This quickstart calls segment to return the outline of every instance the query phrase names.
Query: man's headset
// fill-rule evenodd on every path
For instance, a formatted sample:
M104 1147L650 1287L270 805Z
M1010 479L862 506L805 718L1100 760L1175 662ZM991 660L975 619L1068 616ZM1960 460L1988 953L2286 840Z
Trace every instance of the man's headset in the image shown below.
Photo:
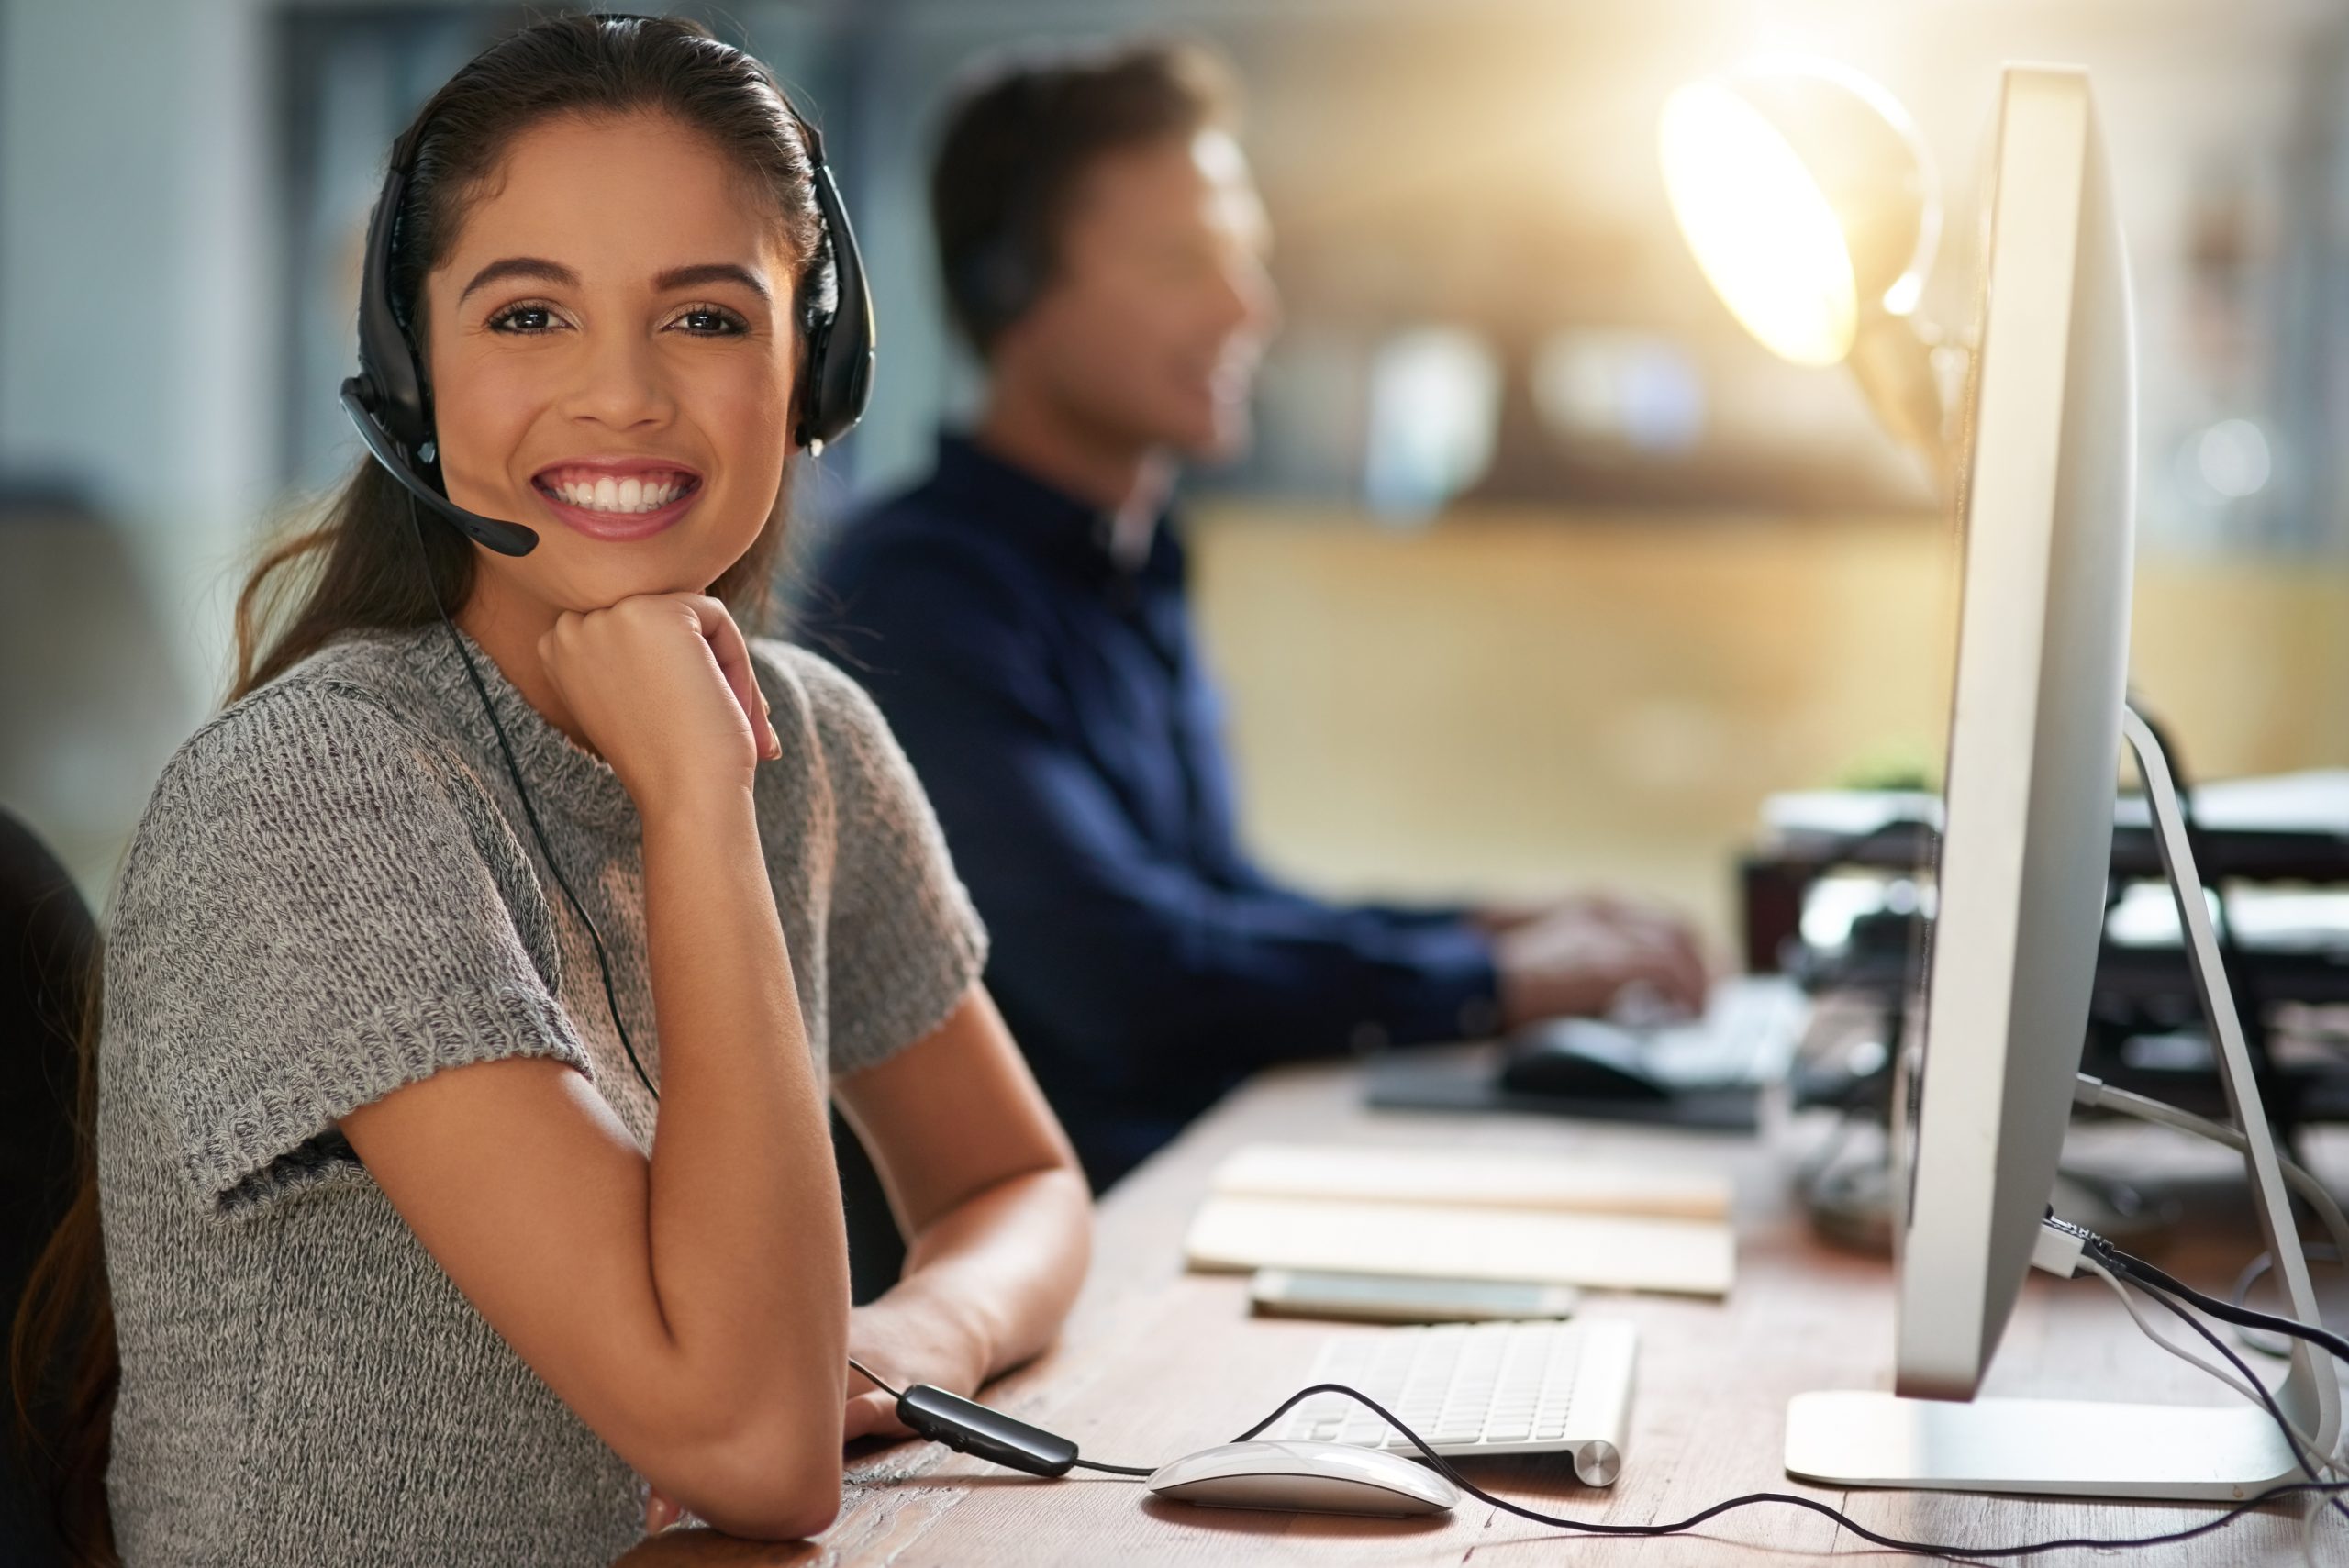
M534 528L468 511L450 500L441 479L424 362L393 304L392 268L401 206L424 126L417 126L395 147L384 187L369 220L358 317L359 373L343 381L339 398L372 454L407 492L485 548L514 557L529 553L539 541ZM794 438L812 453L839 439L858 422L869 403L875 348L874 317L857 245L816 128L794 110L813 171L812 183L834 276L833 304L810 306L803 316L800 414Z

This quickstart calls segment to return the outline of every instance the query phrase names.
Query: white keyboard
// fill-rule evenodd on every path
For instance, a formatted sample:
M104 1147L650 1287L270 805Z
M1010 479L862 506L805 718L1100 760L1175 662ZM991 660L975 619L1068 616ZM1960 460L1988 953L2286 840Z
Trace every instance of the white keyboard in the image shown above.
M1631 1400L1637 1337L1631 1323L1603 1320L1504 1322L1395 1328L1334 1335L1324 1342L1308 1383L1343 1383L1384 1405L1444 1456L1566 1452L1585 1485L1609 1486L1620 1473ZM1361 1404L1338 1395L1321 1395L1299 1404L1266 1436L1280 1440L1330 1441L1416 1453L1412 1444Z
M1809 1010L1808 999L1794 983L1781 976L1736 976L1715 983L1704 1017L1686 1025L1664 1025L1646 1032L1645 1051L1653 1072L1664 1081L1697 1085L1771 1083L1786 1075L1799 1045Z
M1702 1017L1683 1022L1639 1026L1580 1018L1553 1019L1530 1027L1518 1037L1529 1042L1552 1040L1572 1051L1608 1062L1675 1091L1692 1092L1765 1085L1785 1077L1798 1051L1809 1016L1809 1001L1793 982L1779 976L1740 976L1716 982Z

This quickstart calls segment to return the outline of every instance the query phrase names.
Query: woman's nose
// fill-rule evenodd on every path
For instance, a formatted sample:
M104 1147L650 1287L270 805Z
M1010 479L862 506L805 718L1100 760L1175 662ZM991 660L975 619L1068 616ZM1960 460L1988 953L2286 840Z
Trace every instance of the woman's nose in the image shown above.
M617 428L634 428L665 420L674 406L655 346L636 334L615 333L588 338L576 365L577 378L567 397L564 412L573 418L589 420Z

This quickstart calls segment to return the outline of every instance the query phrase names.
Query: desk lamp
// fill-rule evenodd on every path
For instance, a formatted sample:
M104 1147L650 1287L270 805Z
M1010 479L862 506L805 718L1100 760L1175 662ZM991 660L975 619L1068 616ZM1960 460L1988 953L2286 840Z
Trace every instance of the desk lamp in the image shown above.
M1912 316L1941 234L1940 195L1933 165L1906 110L1877 83L1832 62L1774 56L1682 87L1667 101L1660 124L1660 153L1668 196L1679 227L1706 278L1738 321L1767 348L1794 363L1819 366L1848 361L1878 416L1898 438L1923 456L1946 485L1954 467L1932 355L1940 337Z

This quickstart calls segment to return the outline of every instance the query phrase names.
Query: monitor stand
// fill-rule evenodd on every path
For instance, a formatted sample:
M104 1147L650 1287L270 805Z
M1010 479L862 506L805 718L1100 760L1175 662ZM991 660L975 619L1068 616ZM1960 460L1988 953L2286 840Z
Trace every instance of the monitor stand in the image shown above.
M1835 1485L2176 1499L2239 1499L2272 1485L2304 1478L2281 1433L2264 1409L2240 1398L2231 1407L2203 1407L2012 1398L1943 1403L1855 1390L1798 1394L1789 1405L1785 1468L1796 1478ZM2188 953L2235 1121L2246 1136L2244 1156L2263 1234L2290 1316L2320 1323L2310 1280L2168 766L2152 729L2132 711L2124 710L2122 725L2145 787L2163 862L2178 906ZM2294 1340L2286 1379L2274 1392L2278 1407L2312 1440L2312 1452L2330 1457L2340 1436L2340 1394L2332 1370L2307 1342Z

